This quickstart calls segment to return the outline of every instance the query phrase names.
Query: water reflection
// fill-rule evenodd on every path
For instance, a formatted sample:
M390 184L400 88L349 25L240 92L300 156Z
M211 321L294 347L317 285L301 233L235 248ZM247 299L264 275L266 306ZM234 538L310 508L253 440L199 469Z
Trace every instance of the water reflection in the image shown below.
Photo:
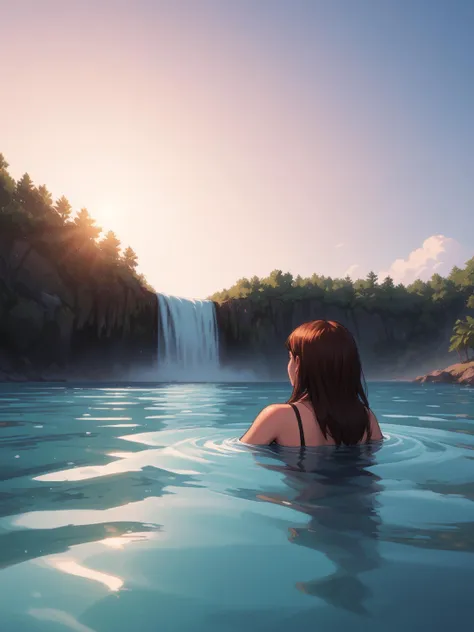
M40 621L46 621L48 626L47 630L50 630L49 624L51 623L60 625L65 629L71 630L75 632L97 632L97 630L84 625L77 620L74 616L62 610L50 608L32 608L27 612L30 616Z
M472 553L474 552L474 522L466 522L464 523L458 523L442 524L432 528L415 528L405 527L401 528L389 527L384 528L384 539L396 543L412 546L423 549L439 550L446 551L462 551Z
M20 529L8 532L0 536L0 569L37 558L54 554L64 553L76 545L95 542L103 542L107 547L109 538L116 541L124 536L124 544L129 540L130 535L140 536L151 535L160 531L161 526L129 521L120 522L103 522L98 524L72 525L47 529Z
M292 543L322 552L336 566L336 570L327 577L298 583L297 588L306 594L318 597L332 605L359 614L367 614L365 603L372 593L359 576L363 573L378 568L383 561L378 551L378 532L381 522L377 512L376 494L383 489L379 478L368 469L374 462L376 447L362 446L355 449L309 449L303 452L279 448L255 454L256 463L261 467L281 473L289 492L283 494L263 493L257 494L257 499L286 506L309 516L310 520L305 527L290 527L289 539ZM269 453L274 463L268 463Z
M119 590L123 586L124 582L121 578L110 574L94 570L85 566L72 559L62 558L54 558L49 560L49 564L60 571L74 576L98 582L107 587L110 591L115 592Z
M0 517L25 514L35 511L82 510L102 510L126 505L144 500L149 497L158 497L171 493L169 487L184 487L196 485L193 477L186 473L170 472L157 467L143 466L141 471L137 471L130 465L130 472L126 469L121 473L104 475L89 479L64 482L61 472L54 482L39 486L30 484L7 493L0 492Z

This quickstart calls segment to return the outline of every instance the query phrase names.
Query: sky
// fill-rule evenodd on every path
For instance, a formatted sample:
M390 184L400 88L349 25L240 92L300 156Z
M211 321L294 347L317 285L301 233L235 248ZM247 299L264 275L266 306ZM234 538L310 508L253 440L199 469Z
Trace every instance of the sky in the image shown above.
M132 245L140 260L140 269L159 292L200 299L229 286L242 277L265 276L275 268L295 274L363 277L371 270L405 284L463 264L474 253L474 2L459 0L130 0L14 0L0 0L0 50L3 68L0 86L0 147L16 179L27 171L37 185L44 183L56 198L64 193L76 210L85 206L105 230L114 230L124 246Z

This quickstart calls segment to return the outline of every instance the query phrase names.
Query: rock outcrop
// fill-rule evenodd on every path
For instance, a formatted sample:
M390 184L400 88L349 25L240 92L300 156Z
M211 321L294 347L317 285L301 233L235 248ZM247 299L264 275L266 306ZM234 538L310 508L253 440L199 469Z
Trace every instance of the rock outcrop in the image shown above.
M446 367L448 368L436 370L423 376L419 376L413 381L424 383L454 383L474 386L474 361L469 361L471 362L459 363Z
M99 269L91 264L89 269L71 277L62 260L55 255L55 251L46 252L44 234L40 248L30 239L0 235L0 379L61 379L73 374L85 379L118 376L124 368L150 362L157 349L157 296L141 286L137 279L125 271L115 270L109 275L104 268Z

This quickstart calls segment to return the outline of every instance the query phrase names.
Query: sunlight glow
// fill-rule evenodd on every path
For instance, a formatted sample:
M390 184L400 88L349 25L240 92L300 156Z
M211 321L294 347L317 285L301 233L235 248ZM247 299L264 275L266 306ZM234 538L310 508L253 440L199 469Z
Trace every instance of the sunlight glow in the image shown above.
M50 562L52 566L65 573L101 583L113 592L117 591L125 584L121 578L91 569L84 566L73 560L64 558L53 558Z
M119 537L112 537L99 541L102 544L108 547L119 550L123 549L125 545L136 542L141 542L150 540L152 537L156 537L157 534L145 533L135 533L133 534L125 534Z

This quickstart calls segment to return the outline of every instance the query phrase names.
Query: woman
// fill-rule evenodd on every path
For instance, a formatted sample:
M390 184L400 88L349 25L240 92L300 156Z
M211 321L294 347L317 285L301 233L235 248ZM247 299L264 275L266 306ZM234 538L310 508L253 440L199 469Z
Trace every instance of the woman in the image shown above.
M257 417L250 428L240 440L245 443L255 445L267 445L275 443L286 447L340 445L354 445L383 438L377 419L370 409L366 394L362 384L363 375L358 351L354 338L346 328L334 321L317 320L302 325L292 332L286 343L289 353L288 373L293 391L288 403L268 406Z

